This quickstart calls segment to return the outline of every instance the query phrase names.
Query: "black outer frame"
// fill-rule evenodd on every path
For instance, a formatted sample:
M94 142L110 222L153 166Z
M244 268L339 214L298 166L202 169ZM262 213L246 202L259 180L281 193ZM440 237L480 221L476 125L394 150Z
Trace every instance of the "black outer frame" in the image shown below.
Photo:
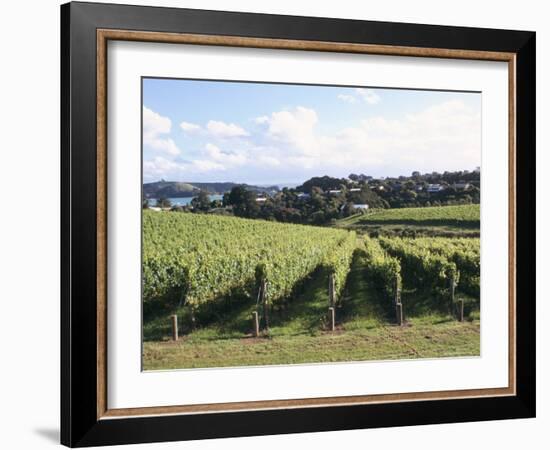
M534 417L536 408L535 387L535 32L319 18L74 2L61 6L61 443L72 447L306 432ZM272 410L107 419L97 420L97 386L96 189L96 32L98 28L323 41L506 52L516 53L516 124L517 254L516 315L517 319L516 396L474 398Z

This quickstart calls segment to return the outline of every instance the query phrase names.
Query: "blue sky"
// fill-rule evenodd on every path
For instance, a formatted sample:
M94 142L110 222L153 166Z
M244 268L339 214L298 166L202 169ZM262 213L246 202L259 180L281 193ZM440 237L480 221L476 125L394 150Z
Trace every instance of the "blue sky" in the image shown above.
M352 173L363 173L375 176L392 176L409 174L416 169L422 172L473 169L481 164L481 94L370 88L319 86L144 78L143 83L143 158L144 182L156 181L162 178L171 181L230 181L254 184L297 184L313 176L328 175L342 177Z

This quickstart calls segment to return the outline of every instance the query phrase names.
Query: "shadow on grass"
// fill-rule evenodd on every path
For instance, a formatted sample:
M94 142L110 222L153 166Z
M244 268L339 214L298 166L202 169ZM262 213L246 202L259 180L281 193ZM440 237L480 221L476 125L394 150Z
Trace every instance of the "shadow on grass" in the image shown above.
M344 224L341 228L353 230L361 234L367 233L373 237L380 235L390 237L445 237L454 238L458 237L469 238L479 238L480 234L479 228L468 228L439 226L425 227L420 226L399 224L400 225L379 225L366 222L359 222L349 225Z
M354 255L352 264L346 287L347 295L343 298L341 314L342 322L347 322L362 319L367 319L373 322L371 327L376 326L378 322L390 320L394 314L391 299L387 297L384 291L376 287L369 278L365 260L365 252L362 250L357 250Z
M179 319L180 335L187 339L201 341L240 339L252 336L252 313L257 310L260 318L260 329L264 328L263 307L256 304L256 298L241 290L234 292L229 296L207 303L195 311L195 324L193 328L190 308L182 307L171 313L160 309L156 315L151 314L144 320L143 335L145 341L159 341L168 339L171 333L170 315L176 313ZM320 268L297 285L292 295L284 302L269 306L269 336L310 336L322 333L328 329L328 273ZM351 267L344 290L337 304L336 315L337 326L349 330L372 329L383 323L395 323L395 310L392 297L383 289L379 289L369 276L364 251L357 248L354 254ZM405 317L438 316L436 324L446 323L449 309L448 298L444 292L440 294L406 285L402 292L402 300ZM469 316L471 310L475 309L476 300L457 292L457 295L465 299L465 317Z
M297 286L292 295L284 302L269 306L269 337L286 336L315 335L327 330L329 301L328 296L328 283L329 275L326 270L319 268ZM177 309L180 327L180 336L188 335L189 339L211 340L243 338L252 334L252 314L256 309L256 299L241 292L209 303L195 311L196 328L191 328L190 310L186 307ZM368 328L377 326L380 321L388 320L392 314L391 299L387 299L369 283L364 258L364 251L356 250L353 257L351 268L345 287L337 304L336 319L337 325L346 327L347 322L355 322L349 327ZM144 321L144 341L156 341L167 339L171 334L169 317L172 313L161 311L159 315L147 317ZM258 304L258 313L260 317L260 329L264 326L263 308Z
M473 312L479 311L479 299L469 296L459 291L455 293L455 303L452 308L452 316L449 296L448 292L443 290L439 292L428 289L416 288L408 287L402 291L402 301L405 315L410 317L431 316L438 315L439 319L434 320L432 324L442 324L454 320L454 316L457 315L457 307L456 302L461 298L464 302L464 316L467 320Z
M189 307L183 306L171 311L160 310L144 315L143 324L143 337L145 341L158 341L169 338L171 331L170 316L175 313L178 317L178 324L180 335L186 335L195 331L202 331L203 339L225 339L229 339L248 333L251 327L251 315L256 303L243 292L235 292L230 295L213 301L198 308L192 313ZM207 333L204 328L209 328Z
M452 227L456 228L479 229L480 227L480 221L478 220L443 219L420 219L416 220L402 219L373 219L365 218L358 221L358 223L376 225L399 225L404 226L408 225L415 226L431 227L435 226L440 227Z
M256 304L256 298L241 291L208 303L196 309L194 313L195 318L194 327L189 307L181 307L172 312L162 309L144 315L143 336L145 341L160 341L168 338L171 333L170 314L177 314L180 331L180 335L195 335L202 340L209 340L243 338L253 332L252 313L258 311L261 330L264 326L263 307ZM317 269L313 274L298 283L294 291L286 301L270 305L268 313L270 336L283 335L309 335L319 332L327 318L328 304L328 274L322 269Z
M429 315L435 313L444 314L448 312L449 302L447 296L438 294L426 289L407 287L402 289L401 299L404 311L410 316L414 316Z

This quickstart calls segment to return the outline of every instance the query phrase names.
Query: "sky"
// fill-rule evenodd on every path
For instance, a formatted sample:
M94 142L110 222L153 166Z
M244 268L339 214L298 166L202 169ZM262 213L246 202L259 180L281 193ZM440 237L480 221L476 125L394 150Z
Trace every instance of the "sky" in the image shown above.
M232 182L265 185L271 184L288 185L299 184L314 176L346 177L351 173L363 173L374 177L408 175L414 171L429 172L437 171L472 170L481 165L481 93L473 93L285 84L143 78L143 181Z

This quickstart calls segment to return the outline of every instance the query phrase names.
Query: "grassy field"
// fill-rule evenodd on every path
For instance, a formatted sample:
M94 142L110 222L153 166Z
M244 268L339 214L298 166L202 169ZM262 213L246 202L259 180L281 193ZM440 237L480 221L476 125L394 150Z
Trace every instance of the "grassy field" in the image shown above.
M144 326L143 370L303 363L372 360L405 359L480 355L479 314L473 311L464 323L459 323L443 312L425 306L438 301L426 294L412 290L404 292L402 298L406 323L403 327L394 325L392 302L367 281L363 256L356 252L344 294L337 309L337 328L335 332L327 331L327 298L326 275L321 268L306 280L302 287L286 305L273 312L270 318L269 336L254 338L251 333L251 314L256 305L245 299L238 303L234 298L230 306L219 305L219 309L209 310L201 319L203 326L187 333L177 342L169 341L169 323L166 317L151 318ZM184 322L186 310L179 311Z
M476 204L464 205L434 207L387 209L373 210L365 214L359 214L337 221L334 225L338 228L370 233L375 232L388 235L403 234L409 234L435 236L462 237L479 237L480 219L480 207Z

